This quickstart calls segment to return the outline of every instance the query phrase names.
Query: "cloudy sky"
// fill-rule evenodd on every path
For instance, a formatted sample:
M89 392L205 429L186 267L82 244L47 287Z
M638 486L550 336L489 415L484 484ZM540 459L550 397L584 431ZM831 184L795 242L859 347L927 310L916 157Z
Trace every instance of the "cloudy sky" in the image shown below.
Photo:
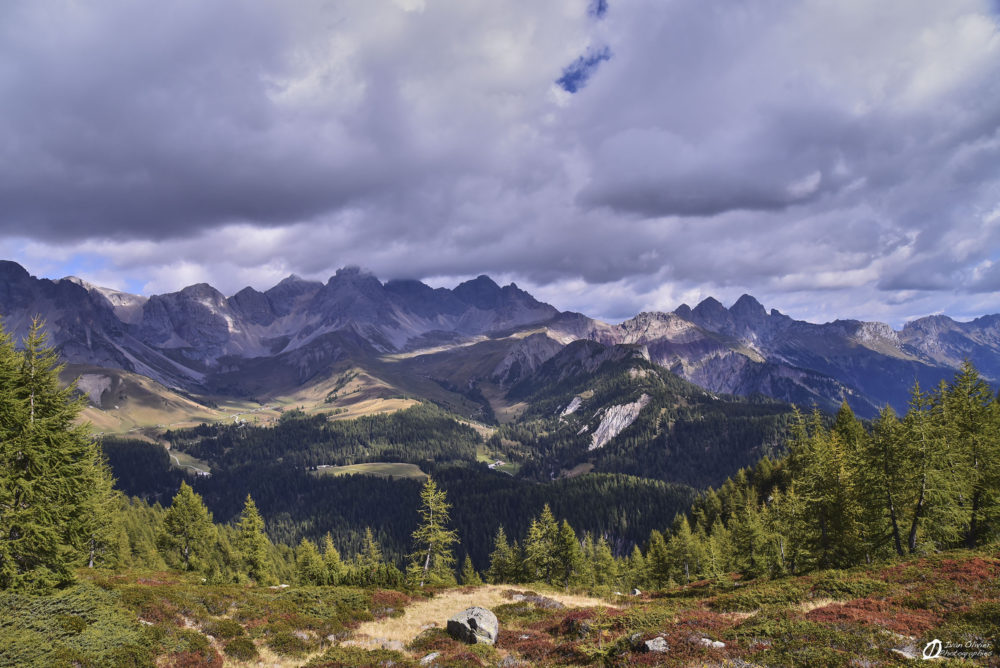
M205 280L229 294L248 284L264 289L291 273L325 280L338 266L359 265L384 279L408 276L447 286L481 273L516 283L557 306L613 320L714 295L728 305L745 291L795 317L819 321L848 316L894 323L940 311L962 319L1000 309L1000 7L986 0L567 0L482 2L466 0L172 0L11 0L0 3L0 257L20 262L37 276L77 275L100 284L150 294Z

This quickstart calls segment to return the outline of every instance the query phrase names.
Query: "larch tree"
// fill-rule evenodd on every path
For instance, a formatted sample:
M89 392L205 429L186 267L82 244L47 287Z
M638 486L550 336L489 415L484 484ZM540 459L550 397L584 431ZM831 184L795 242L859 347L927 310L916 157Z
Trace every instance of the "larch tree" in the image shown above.
M408 570L410 580L422 587L426 584L451 584L455 583L453 546L458 543L457 531L448 528L450 504L447 503L445 490L440 490L432 478L428 478L421 491L420 523L412 535L415 547Z

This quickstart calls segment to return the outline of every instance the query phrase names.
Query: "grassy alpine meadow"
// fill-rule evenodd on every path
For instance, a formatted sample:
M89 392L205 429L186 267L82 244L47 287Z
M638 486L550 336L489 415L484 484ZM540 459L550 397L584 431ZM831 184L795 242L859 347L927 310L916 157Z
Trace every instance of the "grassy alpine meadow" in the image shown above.
M419 666L422 658L438 653L427 665L448 666L886 666L903 665L935 651L952 666L1000 665L1000 552L991 550L949 552L874 566L814 572L804 576L744 581L734 576L634 595L614 593L601 598L540 584L385 589L348 586L258 586L205 584L200 577L169 571L132 571L118 574L82 569L76 584L46 595L0 593L0 666L307 666L311 668L343 666ZM451 639L444 630L448 617L474 604L493 609L501 625L496 646L469 646ZM648 651L646 644L662 637L665 651Z
M410 478L423 481L428 477L417 465L407 463L373 462L340 466L328 466L312 471L314 475L340 476L345 475L374 475L389 478Z

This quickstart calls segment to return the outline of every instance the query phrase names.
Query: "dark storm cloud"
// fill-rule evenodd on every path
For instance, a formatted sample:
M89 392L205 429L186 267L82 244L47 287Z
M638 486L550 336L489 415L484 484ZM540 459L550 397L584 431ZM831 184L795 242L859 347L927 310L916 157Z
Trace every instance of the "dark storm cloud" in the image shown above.
M118 0L70 3L11 1L0 6L0 245L41 272L79 264L78 254L108 262L101 278L118 272L156 292L204 279L231 293L249 283L265 288L291 271L325 279L339 266L358 263L384 277L458 277L488 273L517 280L566 307L614 316L637 308L670 308L715 292L721 299L750 291L776 306L791 304L819 318L842 305L842 315L899 317L918 309L981 308L1000 247L1000 46L996 16L987 0L864 0L736 3L570 0L483 5L454 0L196 2L140 3Z

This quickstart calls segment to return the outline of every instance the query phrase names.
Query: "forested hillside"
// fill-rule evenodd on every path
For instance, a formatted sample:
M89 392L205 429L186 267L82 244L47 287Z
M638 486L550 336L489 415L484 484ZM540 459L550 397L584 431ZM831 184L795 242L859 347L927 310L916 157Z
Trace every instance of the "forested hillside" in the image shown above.
M970 364L929 394L914 386L909 411L901 417L888 408L871 424L857 420L845 403L836 415L785 413L783 405L693 394L685 384L628 356L561 376L561 398L546 404L546 384L521 423L485 433L430 405L345 422L289 411L275 427L205 425L162 435L173 450L212 470L210 475L181 474L162 445L140 440L104 440L103 448L74 419L82 406L72 387L60 387L55 355L37 324L18 350L8 336L0 339L0 593L8 611L0 614L0 656L21 657L19 665L151 665L159 655L170 665L218 665L221 660L250 661L265 651L291 656L341 656L334 640L294 628L332 629L327 622L280 612L294 601L224 589L229 586L326 588L307 604L350 625L420 594L460 584L529 585L615 597L617 592L701 587L679 597L707 596L709 609L760 609L787 638L804 631L767 607L813 591L852 598L855 608L816 614L810 623L839 623L837 614L875 614L884 626L909 607L932 608L897 591L911 580L897 577L891 563L961 549L993 553L1000 534L1000 403ZM563 405L578 398L578 409L592 401L641 403L638 419L624 429L619 457L642 452L644 432L690 422L741 427L714 430L723 452L738 451L738 434L753 434L753 419L788 434L786 445L706 490L655 479L603 472L541 477L541 465L556 460L538 447L575 417ZM546 663L631 662L639 650L624 640L623 629L662 627L669 614L653 605L652 618L618 628L615 643L558 658L557 648L514 643L506 651ZM906 627L926 631L944 623L994 643L982 623L993 597L965 616L941 609ZM327 475L340 464L388 462L420 466L422 476ZM229 604L249 597L268 621L241 618L217 640ZM965 556L974 573L960 580L972 596L985 592L978 574L997 565ZM511 455L528 475L511 475L479 460ZM711 627L739 646L741 633L721 623ZM483 665L449 645L458 665ZM173 582L169 602L147 588ZM204 605L197 633L183 620ZM867 575L821 575L860 566ZM786 583L740 591L747 581ZM58 644L38 644L61 627ZM952 568L946 558L920 567ZM391 588L404 593L371 594L372 588ZM203 604L198 588L213 592ZM21 609L39 620L25 623Z

